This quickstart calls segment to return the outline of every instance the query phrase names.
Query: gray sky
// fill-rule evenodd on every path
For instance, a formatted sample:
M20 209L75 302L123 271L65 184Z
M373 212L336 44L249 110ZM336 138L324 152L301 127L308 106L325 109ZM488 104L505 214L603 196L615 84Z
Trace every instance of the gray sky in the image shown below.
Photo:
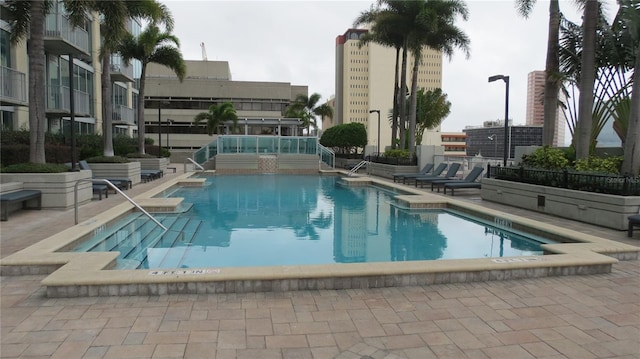
M298 85L308 85L310 94L316 92L322 95L323 101L335 93L335 38L349 29L360 12L368 9L372 1L165 1L175 17L175 33L181 41L181 48L185 59L198 60L202 58L200 43L205 42L208 60L229 61L233 80L289 82ZM544 70L548 17L548 1L538 1L529 19L520 18L514 6L516 0L500 1L467 0L470 13L468 21L459 20L458 24L471 39L471 56L466 60L464 53L457 51L450 60L445 58L443 65L443 89L452 104L451 114L442 124L443 131L460 131L467 125L480 125L487 120L504 119L505 82L488 83L487 78L492 75L501 74L510 76L510 116L516 124L525 124L527 74L532 70ZM571 21L578 21L580 17L574 1L560 0L560 8ZM607 7L612 15L616 11L615 2L607 0Z

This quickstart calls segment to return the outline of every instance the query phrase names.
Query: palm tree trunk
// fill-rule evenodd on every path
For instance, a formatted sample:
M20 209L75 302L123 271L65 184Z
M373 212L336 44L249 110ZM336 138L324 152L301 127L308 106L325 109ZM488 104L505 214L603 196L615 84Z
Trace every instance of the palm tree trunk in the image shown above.
M588 157L590 153L593 108L595 75L596 71L595 62L596 30L598 15L598 0L586 0L583 21L583 49L581 63L579 109L577 128L576 149L576 159L583 159Z
M112 122L112 114L113 110L112 103L112 92L111 90L112 84L110 76L110 60L111 55L109 50L103 46L102 72L101 77L102 103L102 123L103 143L103 155L109 157L114 156Z
M420 62L421 54L419 50L414 50L413 53L414 61L412 73L412 78L411 99L410 104L409 127L409 153L411 159L415 153L416 135L416 128L417 106L417 93L418 71Z
M557 79L559 72L559 37L560 17L559 4L558 0L551 0L549 6L549 24L546 61L544 96L544 116L543 139L543 145L552 146L556 134L558 115L558 101L559 83Z
M400 144L399 148L404 149L406 148L406 98L405 91L407 80L407 43L405 39L405 43L402 50L402 57L401 78L399 92L399 130Z
M145 129L144 114L145 100L144 98L145 84L146 68L147 64L143 63L142 65L140 82L139 86L138 105L138 154L145 154Z
M399 90L398 86L399 80L400 51L400 48L396 48L395 70L394 89L393 98L392 121L391 147L391 148L396 149L396 142L398 135L398 102Z
M29 117L30 139L29 161L33 163L46 163L45 154L45 139L46 107L46 101L45 58L44 42L46 9L44 2L40 0L31 1L30 38L29 43L27 47L29 59ZM59 88L54 90L59 92Z
M622 174L628 174L636 177L640 171L640 46L636 51L635 68L633 76L633 83L631 99L631 108L624 145L624 158L621 170Z

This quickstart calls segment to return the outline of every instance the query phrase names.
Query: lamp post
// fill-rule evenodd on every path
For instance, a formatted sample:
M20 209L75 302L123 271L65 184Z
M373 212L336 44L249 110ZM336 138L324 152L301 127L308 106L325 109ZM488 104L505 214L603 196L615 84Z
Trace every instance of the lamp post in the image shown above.
M494 143L494 152L493 157L497 157L497 138L496 134L490 134L492 135L488 136L488 139Z
M169 135L170 131L170 127L174 122L174 120L172 119L167 119L167 127L166 134L167 146L169 150L170 148Z
M377 141L377 154L375 155L379 155L380 151L380 110L370 110L369 112L370 114L375 112L376 114L377 112L377 118L378 122L377 123L378 125L377 130L378 134Z
M503 80L506 86L505 97L505 113L504 136L504 162L503 164L506 168L507 162L509 149L508 148L508 142L507 140L509 136L508 120L509 98L509 76L501 75L496 75L488 77L488 82L493 82L499 80Z
M74 86L74 79L73 62L74 64L73 54L70 53L68 56L69 70L69 95L70 117L70 121L71 153L71 171L76 171L80 170L76 167L77 159L76 148L75 119L75 109Z

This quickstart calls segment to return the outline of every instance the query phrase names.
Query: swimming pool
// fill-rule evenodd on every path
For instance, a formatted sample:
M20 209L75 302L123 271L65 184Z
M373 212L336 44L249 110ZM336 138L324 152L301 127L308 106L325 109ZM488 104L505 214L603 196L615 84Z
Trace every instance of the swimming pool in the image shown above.
M168 197L181 197L187 205L182 213L155 215L170 230L165 234L146 217L132 214L96 234L76 247L74 251L120 251L117 267L122 269L207 268L332 264L337 263L361 263L528 256L543 254L540 243L554 243L547 239L529 237L450 210L409 210L396 203L397 191L374 186L348 186L337 176L279 175L208 176L204 188L182 187L163 193Z

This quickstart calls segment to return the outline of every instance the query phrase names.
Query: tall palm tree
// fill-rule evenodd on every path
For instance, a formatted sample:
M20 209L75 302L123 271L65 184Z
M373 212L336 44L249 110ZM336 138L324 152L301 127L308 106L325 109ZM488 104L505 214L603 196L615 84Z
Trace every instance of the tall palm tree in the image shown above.
M398 122L398 112L399 106L398 101L400 94L399 86L400 70L400 56L404 41L404 36L398 31L400 27L396 23L402 19L395 14L390 12L386 12L372 6L369 10L362 12L354 22L354 26L369 25L371 28L369 32L360 38L360 46L374 42L386 47L393 47L396 51L394 71L393 106L392 110L391 133L391 147L396 148L399 123Z
M117 48L126 33L126 19L142 19L155 23L160 22L164 24L167 31L172 31L174 23L170 12L166 5L160 3L155 0L113 0L109 1L94 1L90 6L96 11L103 15L100 26L102 39L100 55L102 62L101 84L102 100L102 129L104 145L103 151L105 156L114 156L113 143L112 114L113 110L112 101L112 82L110 77L111 57L112 51Z
M559 45L560 17L559 0L551 0L549 3L549 18L547 48L545 68L544 100L543 139L543 145L552 145L557 126L558 102L558 96L560 85L559 76ZM521 16L528 18L537 0L516 0L516 6Z
M231 102L225 102L218 105L211 105L208 110L208 112L201 112L194 118L194 122L198 125L203 121L206 121L207 132L210 136L215 133L218 133L219 128L224 122L231 121L233 122L233 129L237 126L238 119L236 111Z
M459 0L427 0L411 2L414 15L414 29L409 35L409 46L413 56L412 85L409 124L409 151L411 156L415 153L416 137L416 124L418 93L418 71L424 48L428 47L440 51L450 59L453 54L455 48L461 48L469 58L469 37L455 25L455 20L459 15L465 22L468 18L468 9L465 3Z
M10 22L11 26L10 41L17 44L29 36L29 42L27 49L29 61L29 91L28 95L29 101L29 124L30 136L29 161L33 163L46 163L45 154L46 95L44 83L46 83L45 62L46 61L44 44L45 24L46 15L52 7L52 1L34 0L30 1L6 0L5 4L11 18Z
M327 103L318 105L321 95L317 93L313 93L310 97L302 94L298 95L287 111L288 115L286 116L302 117L303 124L307 129L309 137L311 133L311 127L317 128L317 121L316 116L333 118L333 110Z
M599 5L598 0L585 0L583 20L583 42L581 63L580 87L578 121L576 130L577 134L575 138L576 159L584 159L588 157L590 153L590 143L592 124L593 123L592 114L594 99L594 87L596 71L595 61L596 55L596 40L597 36L596 32L599 13Z
M624 24L627 31L627 35L631 41L630 51L635 51L635 60L632 83L631 108L627 125L627 129L624 146L624 157L621 172L626 174L630 174L636 176L640 171L640 1L636 0L619 0L621 20Z
M117 49L120 53L124 62L128 65L132 59L136 59L140 61L142 65L140 78L139 91L138 120L138 150L140 154L145 154L145 131L144 114L145 100L144 98L146 70L149 63L154 63L165 66L174 71L181 83L186 75L186 66L179 48L179 39L169 32L164 32L159 29L157 25L151 23L137 38L130 34L126 34Z

